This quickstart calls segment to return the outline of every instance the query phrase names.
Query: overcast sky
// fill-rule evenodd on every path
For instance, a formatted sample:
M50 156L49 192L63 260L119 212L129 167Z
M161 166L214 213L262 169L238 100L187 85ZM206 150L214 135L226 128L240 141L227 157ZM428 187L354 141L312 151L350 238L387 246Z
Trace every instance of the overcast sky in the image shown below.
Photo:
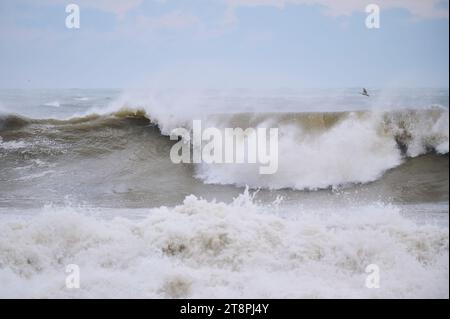
M449 49L448 1L430 0L225 0L89 0L0 0L0 88L136 88L159 87L233 88L373 87L448 87ZM367 14L364 10L368 3L378 4L381 9L380 29L369 29L364 25ZM70 3L78 4L81 11L81 29L67 29L65 6Z

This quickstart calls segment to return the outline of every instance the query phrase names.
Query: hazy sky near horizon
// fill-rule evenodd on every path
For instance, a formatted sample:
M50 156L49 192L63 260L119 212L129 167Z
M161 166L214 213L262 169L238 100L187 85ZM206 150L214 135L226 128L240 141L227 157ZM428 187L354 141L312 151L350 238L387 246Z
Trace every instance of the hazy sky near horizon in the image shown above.
M448 0L339 0L123 0L70 0L1 0L0 5L0 88L127 88L168 87L220 88L341 87L449 87L449 35ZM368 29L365 25L365 6L371 3L378 4L381 9L380 29ZM81 11L81 29L67 29L65 6L70 3L78 4Z

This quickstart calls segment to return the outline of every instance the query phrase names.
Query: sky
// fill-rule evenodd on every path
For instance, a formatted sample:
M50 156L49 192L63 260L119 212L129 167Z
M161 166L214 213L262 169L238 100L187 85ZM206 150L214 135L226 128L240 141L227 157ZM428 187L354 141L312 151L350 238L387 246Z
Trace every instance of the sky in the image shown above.
M449 35L448 0L185 0L0 0L0 88L264 88L395 87L428 87L449 88ZM66 6L72 2L80 7L80 29L66 28ZM372 3L380 6L380 28L367 28L365 7Z

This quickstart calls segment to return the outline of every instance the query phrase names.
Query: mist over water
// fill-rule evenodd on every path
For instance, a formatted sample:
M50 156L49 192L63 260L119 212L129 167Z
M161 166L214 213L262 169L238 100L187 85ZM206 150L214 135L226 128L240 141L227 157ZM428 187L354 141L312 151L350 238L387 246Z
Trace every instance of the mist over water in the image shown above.
M73 296L200 297L427 297L448 298L448 195L449 158L448 90L428 89L370 90L371 98L358 95L359 89L254 91L250 90L207 90L200 92L173 90L152 91L74 90L1 90L0 96L0 279L5 283L0 290L0 296L63 297ZM191 128L193 119L200 119L205 127L275 127L279 129L279 171L273 175L258 175L258 164L173 164L168 156L173 143L168 136L175 127ZM71 295L53 278L69 263L79 264L86 271L84 288ZM365 267L374 263L380 266L386 284L376 291L364 287ZM255 272L268 280L263 285L254 276Z

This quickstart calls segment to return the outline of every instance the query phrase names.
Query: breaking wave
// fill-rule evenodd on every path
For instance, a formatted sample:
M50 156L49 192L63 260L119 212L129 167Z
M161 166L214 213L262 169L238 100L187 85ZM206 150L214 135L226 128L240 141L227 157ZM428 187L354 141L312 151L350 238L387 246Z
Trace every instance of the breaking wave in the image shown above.
M385 172L402 164L405 160L425 154L432 153L448 156L449 144L449 110L438 108L419 110L404 110L377 112L369 111L351 112L300 113L222 114L199 115L195 118L180 118L171 113L155 113L142 109L121 108L117 111L101 114L95 113L66 120L46 119L30 119L19 116L9 115L0 118L0 128L3 138L0 142L0 149L14 149L27 143L25 132L32 132L54 139L54 130L58 131L60 141L86 138L86 148L93 148L88 142L101 135L102 149L115 149L118 137L125 137L134 141L149 145L143 138L154 138L156 149L166 148L160 145L170 146L171 141L158 138L154 134L149 136L135 129L152 127L158 129L160 134L169 135L172 129L179 127L191 129L192 119L201 119L203 127L231 128L266 127L277 127L279 131L279 169L275 175L259 175L258 165L244 164L198 164L195 168L194 176L209 184L224 184L257 188L310 190L372 182L380 178ZM161 153L156 156L169 159L169 153ZM120 134L114 133L108 129L121 130Z

